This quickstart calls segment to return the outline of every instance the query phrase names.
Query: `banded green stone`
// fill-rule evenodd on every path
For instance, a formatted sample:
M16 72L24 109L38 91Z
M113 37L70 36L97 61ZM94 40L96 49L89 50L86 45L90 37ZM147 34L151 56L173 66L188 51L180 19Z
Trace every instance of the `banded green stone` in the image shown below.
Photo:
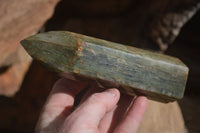
M53 32L40 33L27 38L21 42L24 47L27 51L33 58L38 60L50 68L54 71L59 72L69 72L82 77L94 79L102 83L106 86L112 87L112 84L109 85L109 83L116 83L121 91L131 95L144 95L151 99L156 100L162 102L170 102L179 99L183 97L188 73L188 69L179 59L165 55L160 54L128 46L99 39L65 31L51 31Z

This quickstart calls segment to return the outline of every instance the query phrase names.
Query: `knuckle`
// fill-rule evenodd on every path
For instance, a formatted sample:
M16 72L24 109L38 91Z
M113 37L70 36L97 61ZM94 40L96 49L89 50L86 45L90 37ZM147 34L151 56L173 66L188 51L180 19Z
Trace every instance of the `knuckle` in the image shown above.
M99 107L104 110L106 109L106 103L104 101L104 97L100 94L102 93L96 93L94 94L90 97L89 102L91 104Z
M116 132L119 133L129 133L128 130L121 127L120 127L118 128L117 128Z
M91 105L89 106L97 109L101 112L105 112L109 111L112 105L112 101L108 101L111 100L107 97L109 96L104 93L96 93L92 95L91 95L89 99L88 100L88 104Z
M91 94L90 100L91 102L98 103L102 103L102 100L103 98L100 93L96 93L92 95Z

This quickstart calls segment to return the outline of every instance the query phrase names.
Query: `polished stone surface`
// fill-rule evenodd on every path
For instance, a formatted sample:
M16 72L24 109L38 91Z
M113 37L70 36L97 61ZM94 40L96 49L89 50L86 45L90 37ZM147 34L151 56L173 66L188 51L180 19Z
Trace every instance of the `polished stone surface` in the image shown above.
M168 102L173 101L179 99L183 97L188 74L188 69L179 59L172 57L136 48L99 39L65 31L53 31L35 35L28 38L22 41L21 42L24 47L30 55L52 70L58 72L69 72L79 76L84 77L95 79L99 81L106 87L115 87L117 86L121 91L131 95L144 95L151 99L156 100L162 102Z

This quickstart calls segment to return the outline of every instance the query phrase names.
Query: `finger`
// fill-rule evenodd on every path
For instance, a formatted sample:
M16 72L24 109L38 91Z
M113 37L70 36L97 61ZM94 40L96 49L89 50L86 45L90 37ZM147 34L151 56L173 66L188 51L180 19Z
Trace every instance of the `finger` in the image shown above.
M70 112L71 114L71 110L74 103L74 98L77 93L82 89L80 88L84 88L85 84L80 82L63 78L63 79L58 80L55 84L48 98L44 107L41 115L38 122L36 129L37 130L45 129L46 127L46 130L55 130L58 125L62 122L63 122L66 117ZM49 126L51 122L52 126ZM52 123L56 123L54 124L52 124Z
M130 96L122 93L120 97L119 102L117 104L112 110L105 114L101 121L100 120L99 127L99 131L103 133L104 132L108 133L113 132L113 131L115 128L120 122L123 118L125 113L127 112L127 109L130 105L133 99L133 96ZM105 88L101 88L97 86L92 86L94 87L90 88L84 96L82 100L81 99L81 103L82 103L90 96L96 92L100 92L104 90L105 90Z
M65 123L63 127L61 132L67 131L67 129L71 129L71 131L75 132L79 132L78 131L90 133L91 132L95 132L98 130L98 126L100 121L106 113L110 111L117 103L119 99L120 95L119 91L116 89L109 89L105 91L100 93L96 93L92 95L84 102L67 118Z
M137 130L142 119L142 117L146 109L147 105L147 98L143 96L140 96L136 98L131 106L124 119L117 128L116 128L114 133L127 133L131 132L132 133L136 133Z
M97 84L92 83L92 85L90 82L90 87L87 91L82 98L80 102L80 105L85 101L89 98L87 97L89 97L93 94L96 93L100 93L106 90L105 88L101 88L96 85Z
M120 99L116 107L114 108L104 116L99 125L99 128L100 132L104 132L109 133L113 132L113 131L118 124L120 123L124 116L127 111L127 109L130 105L132 100L133 100L133 97L128 95L122 94L121 93Z

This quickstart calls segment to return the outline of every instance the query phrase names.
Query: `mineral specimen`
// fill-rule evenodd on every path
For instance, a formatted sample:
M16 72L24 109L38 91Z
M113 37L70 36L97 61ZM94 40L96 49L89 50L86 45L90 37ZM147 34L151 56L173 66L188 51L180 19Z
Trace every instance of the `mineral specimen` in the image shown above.
M38 60L52 70L58 72L67 72L72 73L79 76L91 79L95 79L107 87L116 87L116 85L121 91L131 95L144 95L151 99L156 100L162 102L170 102L179 99L183 97L188 73L188 69L179 59L165 55L160 54L128 46L107 41L70 32L64 31L51 31L53 32L40 33L27 38L21 41L22 44L27 51L33 58Z

